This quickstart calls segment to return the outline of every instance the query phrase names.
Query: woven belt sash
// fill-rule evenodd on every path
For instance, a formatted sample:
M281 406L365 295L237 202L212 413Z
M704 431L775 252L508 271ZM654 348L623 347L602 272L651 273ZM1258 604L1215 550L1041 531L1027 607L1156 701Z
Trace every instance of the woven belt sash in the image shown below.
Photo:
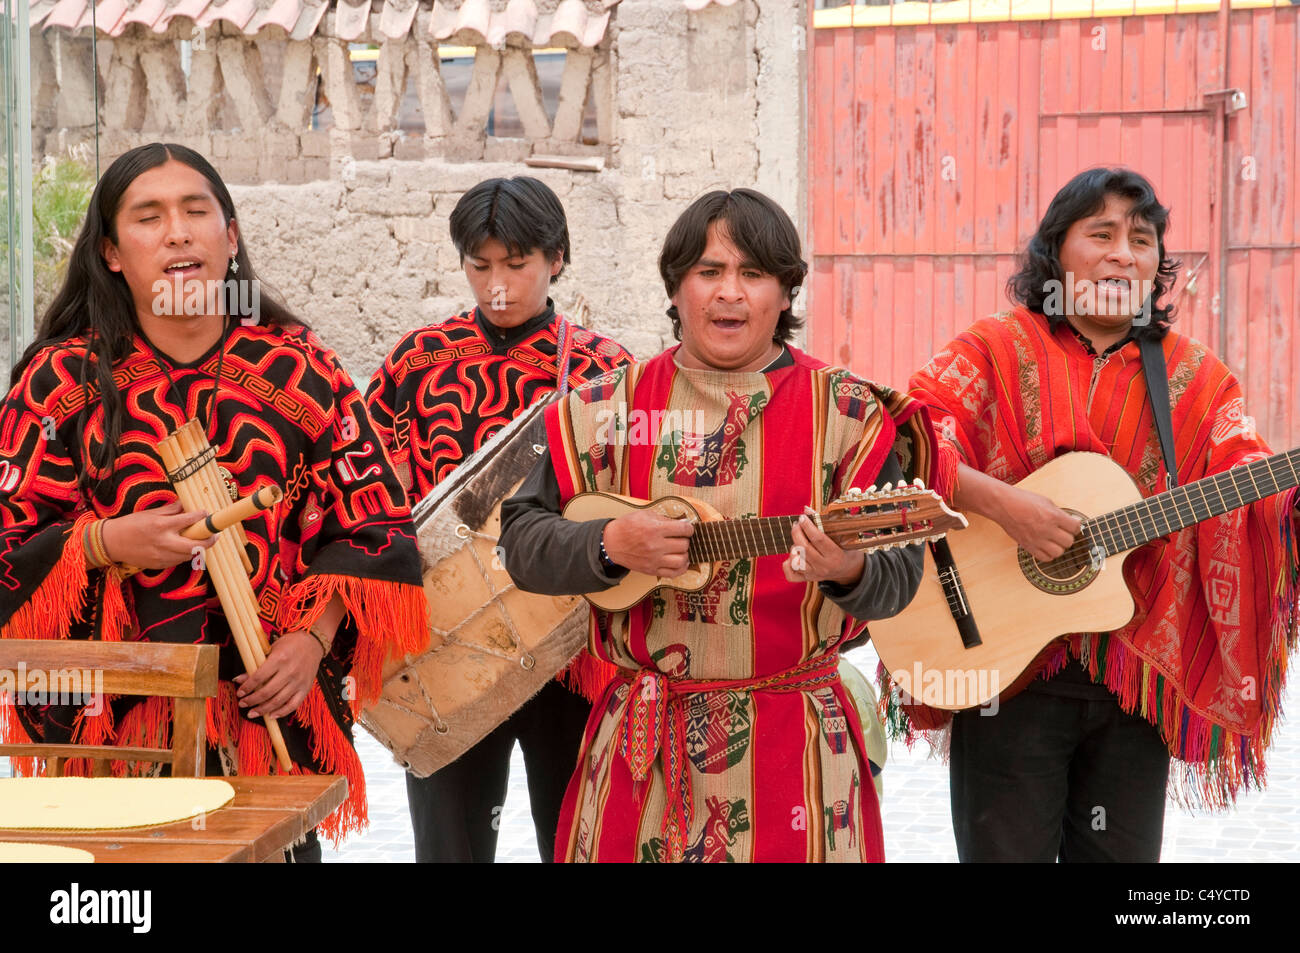
M727 690L751 693L760 691L805 692L838 682L839 653L815 656L787 670L762 678L727 680L698 680L673 678L653 669L619 669L618 675L632 685L619 732L619 752L625 760L635 781L645 781L656 759L662 756L666 787L666 802L661 830L669 859L675 862L683 857L689 828L693 818L693 800L685 747L685 711L687 698L695 694Z

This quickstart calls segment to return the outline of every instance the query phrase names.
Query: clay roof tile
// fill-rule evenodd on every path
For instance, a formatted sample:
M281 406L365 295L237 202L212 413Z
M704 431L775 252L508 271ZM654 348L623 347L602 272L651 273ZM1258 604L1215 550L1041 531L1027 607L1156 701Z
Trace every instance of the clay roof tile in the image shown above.
M254 33L266 26L280 26L296 40L307 39L318 31L330 6L335 10L330 22L333 35L352 41L365 35L373 7L379 14L379 32L393 40L409 34L414 27L421 0L98 0L93 11L97 31L116 37L130 24L141 23L160 33L177 17L187 17L203 28L224 20L245 33ZM565 37L582 46L594 46L604 37L612 10L621 0L431 0L422 0L428 15L428 32L439 41L500 45L513 35L540 46ZM89 0L28 0L32 26L78 29L90 26L92 14ZM688 7L717 1L728 5L736 0L684 0Z

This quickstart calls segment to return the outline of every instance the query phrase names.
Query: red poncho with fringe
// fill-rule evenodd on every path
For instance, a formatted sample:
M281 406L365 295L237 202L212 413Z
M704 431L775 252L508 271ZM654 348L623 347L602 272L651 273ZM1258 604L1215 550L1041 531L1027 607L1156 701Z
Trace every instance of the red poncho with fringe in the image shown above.
M281 504L245 522L260 620L272 639L284 632L309 628L335 593L349 610L307 699L295 714L280 721L296 771L346 775L351 793L343 806L321 825L333 840L366 823L365 779L351 741L353 711L379 696L384 659L421 650L427 642L427 613L406 497L367 416L362 399L334 354L308 330L240 326L227 337L210 439L240 496L272 484L284 488ZM231 680L243 670L207 573L188 563L123 579L118 573L87 568L81 531L89 520L121 516L176 500L155 448L161 439L190 418L208 419L219 347L193 364L172 364L137 337L133 349L113 370L126 409L119 456L109 475L92 470L89 492L79 489L78 476L103 438L103 411L94 381L93 360L83 368L84 344L79 338L44 350L33 360L0 409L0 457L5 471L0 486L0 638L72 638L218 645L221 649L219 694L208 703L208 745L236 752L238 774L271 774L272 751L263 723L242 717ZM41 740L124 746L167 746L171 717L170 699L116 698L96 718L65 706L21 707L0 703L0 733L9 741ZM87 762L73 762L71 772L86 771ZM115 762L114 774L126 773L126 763Z
M1265 754L1278 710L1289 650L1296 641L1296 567L1292 516L1294 490L1200 523L1140 548L1127 558L1123 572L1137 607L1131 623L1116 632L1069 635L1043 667L1044 676L1059 670L1069 653L1081 660L1094 679L1115 693L1124 711L1139 713L1158 728L1172 755L1186 764L1186 774L1176 780L1176 793L1189 803L1224 807L1245 783L1262 784ZM1132 340L1106 358L1094 358L1064 322L1052 330L1043 316L1021 309L975 322L911 380L911 394L931 405L937 424L969 466L1009 483L1017 483L1058 455L1078 450L1107 454L1132 475L1145 497L1165 489L1163 457L1153 423L1138 345ZM1163 339L1180 485L1262 458L1270 453L1244 413L1241 387L1222 362L1196 341L1171 331Z

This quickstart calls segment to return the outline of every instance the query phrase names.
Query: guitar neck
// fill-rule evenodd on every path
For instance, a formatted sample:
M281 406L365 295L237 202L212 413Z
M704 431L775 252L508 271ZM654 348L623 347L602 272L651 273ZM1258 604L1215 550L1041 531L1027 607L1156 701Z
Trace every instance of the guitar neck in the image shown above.
M694 563L712 562L789 552L793 544L792 529L800 517L795 515L704 521L697 523L689 545L688 558Z
M1261 499L1300 485L1300 447L1144 499L1139 502L1085 521L1084 530L1087 537L1104 548L1108 556L1124 552L1202 521L1242 507Z

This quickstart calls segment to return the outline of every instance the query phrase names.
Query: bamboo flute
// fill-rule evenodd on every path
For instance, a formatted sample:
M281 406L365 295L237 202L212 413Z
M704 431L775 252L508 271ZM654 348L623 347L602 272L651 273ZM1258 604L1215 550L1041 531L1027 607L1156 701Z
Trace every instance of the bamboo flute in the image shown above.
M227 488L213 457L215 465L201 468L197 475L207 488L213 502L208 508L210 512L215 512L231 502ZM180 430L185 431L185 439L196 452L201 452L209 447L207 437L197 420L189 420ZM241 524L236 524L233 535L237 554L246 574L251 574L254 569L246 551L248 540Z
M232 534L220 534L212 549L220 553L216 562L226 583L231 589L233 606L223 605L229 617L233 608L241 618L247 634L252 636L251 645L256 666L260 667L270 651L270 644L264 629L258 620L255 597L246 578L240 583L235 566L242 562L245 578L252 568L239 536ZM204 509L214 513L230 500L216 465L214 455L210 463L198 469L194 476ZM206 436L195 421L191 420L177 431L178 446L185 460L193 460L210 449Z
M264 663L269 647L264 629L258 620L255 599L248 577L242 570L242 563L248 559L232 532L222 532L204 555L204 562L226 615L228 624L246 671L251 675ZM214 457L184 479L173 479L173 486L185 508L216 512L222 508L220 499L216 497L212 479L220 480ZM209 450L206 435L197 433L188 424L160 443L158 449L169 474L176 474ZM278 722L274 718L262 716L280 767L287 773L293 769Z
M184 530L181 535L194 540L206 539L276 504L284 497L279 487L267 486L243 497L211 515L204 520L196 522Z

